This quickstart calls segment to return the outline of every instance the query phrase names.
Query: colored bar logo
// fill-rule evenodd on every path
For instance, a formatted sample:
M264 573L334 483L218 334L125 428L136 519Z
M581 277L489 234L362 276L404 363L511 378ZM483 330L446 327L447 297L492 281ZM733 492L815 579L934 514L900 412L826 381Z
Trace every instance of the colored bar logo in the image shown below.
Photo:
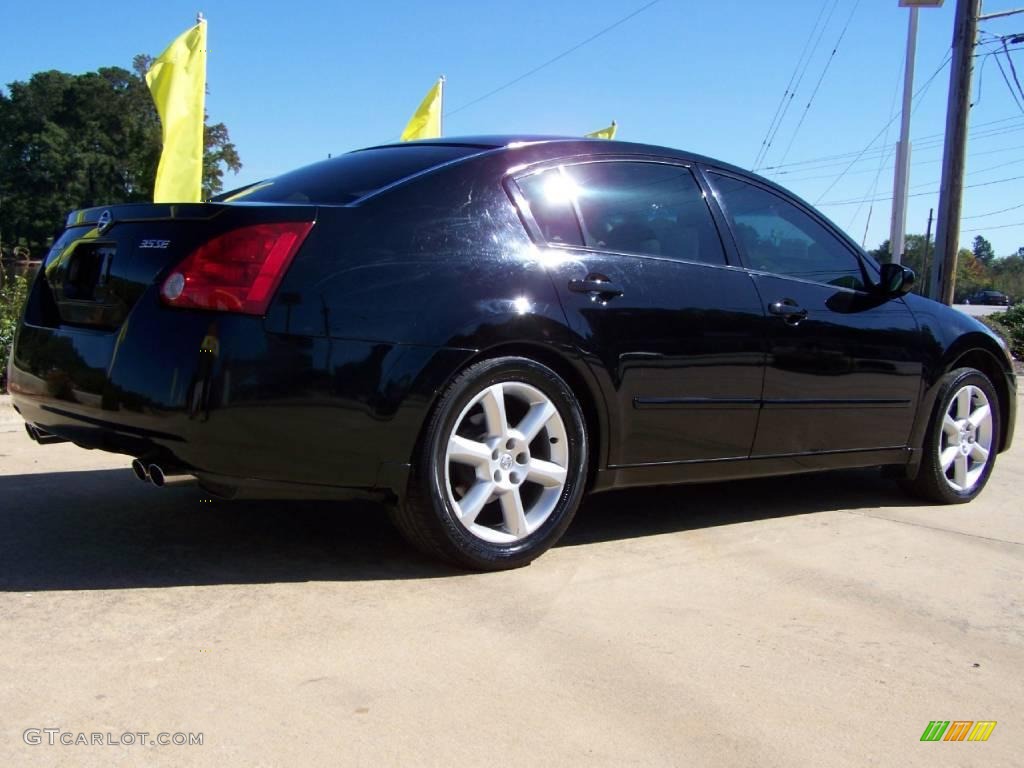
M930 721L919 741L987 741L995 728L997 721Z

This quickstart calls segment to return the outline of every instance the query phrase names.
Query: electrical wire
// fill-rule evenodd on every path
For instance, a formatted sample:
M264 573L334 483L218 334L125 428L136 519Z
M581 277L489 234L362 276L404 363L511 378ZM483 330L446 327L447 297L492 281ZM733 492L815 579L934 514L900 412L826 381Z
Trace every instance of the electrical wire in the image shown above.
M995 56L995 61L1006 85L1015 103L1021 111L1024 114L1024 108L1016 92L1015 92L1005 71L998 55Z
M879 162L868 197L874 197L877 193L878 186L882 172L887 163L890 152L879 153ZM900 80L902 79L903 69L902 65L897 68L897 76L889 111L891 117L896 116L896 106L900 88ZM865 246L869 227L873 212L874 203L869 204L861 246ZM851 230L863 206L858 206L851 217L847 228ZM883 141L883 146L895 148L889 144L889 132L890 124L886 129Z
M661 0L651 0L651 1L629 13L580 42L539 65L484 94L444 114L445 117L450 117L520 82L562 59L623 24L657 4Z
M833 168L840 168L848 164L847 160L842 162L824 163L819 165L764 174L773 178L788 177L792 174L806 172L823 171ZM969 138L974 141L1018 133L1024 130L1024 122L1020 126L995 131L971 133ZM895 150L895 143L885 146L881 146L859 158L857 162L872 162L878 159L879 154L887 154ZM942 138L933 140L924 140L912 143L916 151L925 151L933 149L941 149L943 142ZM787 184L805 177L783 179ZM832 178L832 174L814 177L818 179ZM862 173L866 171L858 171L850 173Z
M1002 43L1002 48L1003 52L1011 71L1013 79L1016 84L1021 97L1024 98L1024 88L1022 88L1011 56L1008 48L1006 38L1003 38Z
M1016 145L1014 146L978 152L971 152L971 158L1024 149L1024 145ZM786 179L786 184L794 184L799 182L827 179L832 178L832 174L790 178ZM913 160L912 167L927 165L933 165L941 162L942 158ZM847 174L849 176L876 173L875 169L869 168L861 170L853 171ZM886 154L879 157L886 162L892 155L895 145L887 145ZM913 144L915 152L931 149L940 148L941 143L926 147L919 147ZM890 169L892 164L886 164L882 170Z
M819 196L815 202L816 205L832 190L860 158L864 153L868 151L896 119L895 114L883 127L854 160L849 163L836 177L823 193ZM950 51L942 63L912 97L912 101L922 97L935 79L946 67L952 57L952 51Z
M1024 208L1024 203L990 212L968 216L960 217L964 220L982 218Z
M862 0L856 0L849 16L825 64L808 101L800 117L781 159L783 163L787 157L808 114L825 77L847 32L855 14Z
M766 158L782 125L810 64L837 7L840 0L834 0L827 15L819 31L817 19L811 33L811 37L815 36L815 31L818 30L816 38L810 52L802 63L798 60L797 69L799 73L792 88L787 88L788 101L784 92L782 102L782 108L777 120L770 126L761 150L752 167L756 169ZM822 5L818 18L819 20L827 4L827 0Z
M822 3L810 33L805 41L791 75L777 106L768 128L761 143L752 167L756 168L761 160L769 137L772 133L787 98L793 98L790 93L809 47L828 4Z
M1024 179L1024 176L1015 176L1006 178L966 185L962 188L967 189L989 186ZM819 206L828 206L851 205L859 204L867 201L858 199L815 203ZM910 194L908 197L917 197L937 194L940 190L937 189L928 191ZM874 202L893 200L892 196L875 198Z
M1024 221L1009 224L970 229L960 230L963 233L977 232L1003 229L1024 226Z
M766 172L782 168L807 165L818 165L826 161L840 160L864 154L869 156L864 159L876 159L876 154L890 151L885 147L880 147L865 153L861 150L829 155L765 167L761 172L767 175L780 175L797 171L782 171L772 174ZM1020 129L1016 126L1002 126L999 130L988 126L1014 121L1023 121L1020 116L1016 115L975 125L976 132L972 132L972 139L975 135L979 137L987 135L997 135L996 131L1003 132L1004 127L1008 133ZM931 139L938 139L940 144L944 136L943 132L914 138L914 144L920 145L926 142L931 143ZM1024 127L1024 122L1017 122L1018 126ZM843 163L835 163L834 167L840 167ZM976 131L983 128L987 128L985 132ZM833 167L830 165L820 167ZM816 170L811 168L806 170Z

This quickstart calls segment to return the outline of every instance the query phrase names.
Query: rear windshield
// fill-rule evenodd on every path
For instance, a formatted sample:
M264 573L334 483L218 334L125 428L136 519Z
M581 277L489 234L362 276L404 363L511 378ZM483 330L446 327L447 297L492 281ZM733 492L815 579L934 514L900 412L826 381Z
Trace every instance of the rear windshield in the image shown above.
M408 145L356 151L313 164L221 196L214 200L225 202L307 203L328 205L349 203L399 180L436 166L481 152L483 148L475 146Z

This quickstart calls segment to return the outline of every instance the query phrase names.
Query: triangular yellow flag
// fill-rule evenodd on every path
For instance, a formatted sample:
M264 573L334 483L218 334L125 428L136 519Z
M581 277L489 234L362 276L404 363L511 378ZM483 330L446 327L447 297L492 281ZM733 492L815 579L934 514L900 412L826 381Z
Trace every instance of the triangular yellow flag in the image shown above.
M611 140L615 138L617 131L617 123L613 120L609 126L600 130L591 133L585 134L585 137L590 138L595 138Z
M443 87L445 78L441 77L429 91L408 123L401 135L401 141L409 141L419 139L437 138L441 137L441 123L443 103Z
M154 189L154 202L199 202L201 198L207 41L207 23L202 20L173 41L168 47L152 64L145 77L161 120L163 146Z

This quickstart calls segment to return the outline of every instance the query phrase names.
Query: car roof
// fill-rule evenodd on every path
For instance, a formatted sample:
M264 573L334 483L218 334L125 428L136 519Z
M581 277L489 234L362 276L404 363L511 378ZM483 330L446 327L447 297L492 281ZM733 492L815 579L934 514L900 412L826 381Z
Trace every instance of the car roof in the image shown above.
M659 145L575 136L533 134L495 134L446 137L385 144L365 148L372 149L391 147L435 145L477 147L483 150L494 150L501 149L514 150L526 146L549 145L560 153L566 150L600 154L640 154L670 157L706 164L756 177L751 171L709 156ZM769 184L776 186L771 180L763 179Z

